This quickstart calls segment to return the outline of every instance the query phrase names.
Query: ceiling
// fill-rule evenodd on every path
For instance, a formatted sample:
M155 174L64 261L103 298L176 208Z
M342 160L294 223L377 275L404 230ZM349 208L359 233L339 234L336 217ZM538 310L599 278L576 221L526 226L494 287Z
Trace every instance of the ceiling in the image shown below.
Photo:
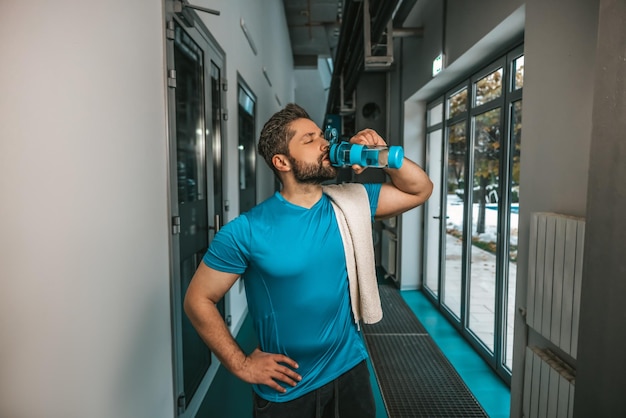
M318 58L333 58L333 72L328 100L327 113L338 113L344 105L342 95L349 101L361 74L365 69L364 45L371 45L377 48L386 35L388 22L393 21L392 28L395 36L396 29L400 29L418 0L355 0L283 0L294 60L295 69L310 68L317 68ZM369 4L370 32L365 42L364 29L364 4Z
M343 4L343 0L283 0L294 59L294 66L297 68L317 66L317 58L332 58L338 43L341 23Z

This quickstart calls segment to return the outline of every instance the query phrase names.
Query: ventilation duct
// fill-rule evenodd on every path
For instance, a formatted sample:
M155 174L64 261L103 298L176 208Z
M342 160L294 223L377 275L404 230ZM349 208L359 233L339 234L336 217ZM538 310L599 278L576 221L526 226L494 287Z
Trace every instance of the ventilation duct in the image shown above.
M346 0L344 4L343 19L334 63L334 67L327 105L327 114L334 114L339 113L340 109L353 107L353 103L344 103L343 98L354 97L354 92L360 75L364 68L365 57L364 14L364 6L369 2L370 27L370 40L373 45L380 43L383 38L387 36L388 29L391 25L389 23L398 5L401 0L374 0L366 1Z

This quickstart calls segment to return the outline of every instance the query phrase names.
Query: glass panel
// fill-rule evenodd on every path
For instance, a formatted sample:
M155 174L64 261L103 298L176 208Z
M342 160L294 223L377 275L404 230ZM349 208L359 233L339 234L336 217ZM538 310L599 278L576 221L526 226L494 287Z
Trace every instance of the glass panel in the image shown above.
M203 54L199 47L184 32L178 31L175 52L175 58L177 73L183 71L183 81L177 81L176 96L177 111L176 118L178 192L178 203L191 202L204 199L203 193L206 188L204 137L205 122L203 114L204 110L203 93L202 66Z
M467 94L468 90L466 87L454 94L449 97L447 101L447 118L451 118L457 115L467 111L468 107L467 103L468 101Z
M239 163L239 204L240 214L249 210L256 204L256 156L254 126L254 102L246 93L246 107L242 107L241 99L239 108L238 117L239 145L238 143ZM240 86L240 92L244 90ZM240 99L243 94L240 93Z
M442 122L443 118L443 103L439 103L428 111L427 114L427 127L433 126L438 124Z
M221 94L221 68L215 62L211 62L211 96L212 134L210 139L212 143L213 186L214 198L214 214L219 216L220 219L223 219L222 207L223 198L222 194L222 148L221 111L222 107Z
M502 95L502 79L503 69L499 67L499 69L478 80L475 84L475 95L474 106L478 106L498 98Z
M522 100L513 103L511 117L512 124L511 131L511 179L510 186L511 194L509 212L509 252L508 275L508 292L505 298L507 310L505 321L506 325L505 346L505 354L504 365L512 371L513 344L513 334L515 310L515 300L517 261L518 237L519 188L521 136L522 124Z
M253 99L247 93L243 88L239 88L238 102L241 110L247 113L252 116L254 116L254 107L255 103Z
M513 81L513 90L519 89L523 87L524 77L524 55L516 59L513 63L514 80Z
M210 75L211 77L211 96L212 134L210 138L212 145L212 157L211 161L213 168L213 214L219 218L214 218L214 222L221 222L220 220L224 219L222 208L223 197L222 160L222 132L221 125L222 121L221 116L222 103L221 88L221 67L216 63L211 61ZM223 318L225 318L225 298L223 298L217 303L217 307Z
M467 149L466 130L466 121L448 127L447 181L446 208L445 218L446 222L446 241L444 245L444 258L443 303L460 319L461 311L462 260L463 238L464 199L465 175L465 165Z
M175 94L176 150L178 191L178 208L180 219L179 250L180 264L180 281L181 297L179 301L181 313L184 296L193 275L203 255L208 247L208 235L202 232L208 230L206 197L207 193L205 118L204 54L202 50L181 28L177 26L174 47L174 56L177 79ZM182 329L183 384L187 402L191 400L210 365L210 352L193 327L187 316L182 314Z
M499 203L499 172L501 109L497 108L473 117L474 135L474 146L473 151L474 165L472 179L473 189L472 196L472 244L469 249L470 253L469 318L468 323L470 328L482 342L493 352L494 346L495 307L496 277L496 257Z
M439 281L440 263L439 252L441 244L441 197L439 193L435 192L431 196L425 205L426 231L427 243L425 247L425 269L426 273L425 282L426 287L432 291L436 296L439 292ZM428 174L431 180L436 184L442 184L442 130L440 129L428 134L427 138L428 156Z

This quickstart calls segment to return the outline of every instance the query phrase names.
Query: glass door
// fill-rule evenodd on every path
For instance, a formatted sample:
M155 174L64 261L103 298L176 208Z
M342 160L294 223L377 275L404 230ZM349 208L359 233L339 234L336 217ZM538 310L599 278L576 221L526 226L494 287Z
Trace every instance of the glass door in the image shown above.
M206 134L209 124L205 99L208 95L205 74L204 52L199 46L178 24L175 29L174 50L174 58L176 74L175 101L175 128L177 191L177 202L179 231L176 235L179 245L178 256L179 260L180 288L179 303L181 307L189 283L199 263L208 247L209 206L214 206L209 201L212 195L213 184L208 181L208 170L207 163L211 161L206 139ZM182 314L182 362L183 394L179 401L181 406L192 399L204 375L210 366L211 356L206 346L195 331L188 318Z
M435 184L442 184L440 195L431 197L426 206L426 217L424 287L427 295L494 369L506 380L510 380L512 365L514 308L516 279L517 239L519 196L519 179L523 74L524 59L522 47L518 47L484 68L427 106L427 146L429 164L440 164L440 170L428 166L428 172ZM431 116L444 103L442 124L431 124Z
M507 63L512 72L512 82L509 93L510 100L509 113L509 146L505 157L508 161L508 179L506 199L505 221L508 235L503 252L508 260L505 264L506 271L504 275L506 279L504 286L505 290L505 311L503 331L503 338L501 339L503 356L502 365L509 374L512 370L514 322L517 268L518 234L518 226L520 195L520 172L521 150L522 116L522 90L524 82L524 57L521 48L509 55Z
M447 123L445 145L446 155L445 164L446 186L444 214L446 221L442 255L443 262L442 281L443 290L442 304L453 316L455 321L460 321L462 317L462 303L464 291L464 277L465 237L463 233L466 208L466 192L465 188L467 148L467 122L466 117L468 110L468 90L466 86L454 91L446 100L446 115Z
M424 205L425 237L427 243L424 247L424 288L436 298L439 294L440 262L441 231L443 226L441 207L441 193L434 192ZM427 114L427 156L426 171L433 184L442 184L443 175L442 168L443 146L442 124L443 118L443 104L441 101L428 109Z
M473 190L470 194L469 204L472 209L471 222L472 245L468 247L470 266L468 317L468 327L492 354L494 346L496 311L496 271L498 267L496 252L498 244L498 202L499 178L498 171L501 145L500 141L501 107L473 116L473 161L472 178Z
M212 355L191 324L182 307L185 294L192 277L208 247L210 240L219 227L222 210L222 193L221 155L222 149L221 75L223 59L200 30L183 26L173 16L167 24L168 47L167 51L168 69L168 98L170 158L170 184L172 224L172 305L175 382L175 394L179 414L183 414L192 402L199 403L205 393L200 388L212 363ZM224 315L224 304L220 303L219 308Z

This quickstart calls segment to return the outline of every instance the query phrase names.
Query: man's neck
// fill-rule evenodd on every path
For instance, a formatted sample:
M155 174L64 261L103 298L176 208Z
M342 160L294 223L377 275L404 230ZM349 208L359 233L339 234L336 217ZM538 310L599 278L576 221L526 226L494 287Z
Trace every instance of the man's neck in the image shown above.
M303 207L308 209L315 205L320 199L322 195L322 186L318 184L285 183L280 193L283 197L292 204Z

